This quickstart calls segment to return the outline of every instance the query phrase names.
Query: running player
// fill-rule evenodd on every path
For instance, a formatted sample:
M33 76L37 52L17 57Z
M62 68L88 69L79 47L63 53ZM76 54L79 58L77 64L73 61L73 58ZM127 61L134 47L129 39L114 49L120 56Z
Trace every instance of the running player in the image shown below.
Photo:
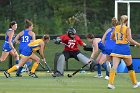
M92 53L90 59L93 60L94 60L96 56L98 53L99 49L102 51L98 56L96 60L97 66L97 70L98 74L95 76L94 77L102 78L103 77L101 73L101 66L99 65L103 65L102 66L106 71L106 76L109 77L109 71L107 70L107 66L104 62L106 61L106 51L105 47L102 42L101 39L102 38L95 38L93 34L91 34L91 33L86 36L88 42L92 43L92 47L93 47ZM106 79L108 79L107 77Z
M112 51L112 49L113 49L115 45L115 41L110 38L111 35L114 30L115 26L119 24L118 23L117 19L113 17L112 20L112 24L113 26L106 31L102 38L102 41L106 48L106 49L108 52L106 56L107 58L106 57L107 60L106 62L107 66L109 72L111 67L110 61L111 63L112 59L110 55ZM108 80L110 78L107 76L104 78Z
M27 47L26 45L21 53L21 58L20 62L16 65L15 65L11 68L6 71L4 71L4 75L8 78L10 77L10 73L18 69L20 68L18 67L22 67L29 59L33 59L35 62L32 67L30 74L31 77L38 78L38 77L35 73L35 71L37 68L39 64L40 60L40 58L34 53L39 50L39 52L43 62L46 62L46 60L44 56L44 51L45 45L49 42L50 38L49 35L45 34L47 35L44 35L42 39L33 40L35 41L29 43Z
M81 53L78 47L78 45L84 46L86 45L80 38L76 33L76 30L73 28L69 28L67 31L67 33L58 37L57 38L55 43L61 44L59 43L64 43L65 45L64 51L62 53L58 58L56 61L57 65L56 66L56 71L53 71L55 72L51 75L54 77L55 77L63 76L64 74L64 66L66 61L67 63L69 58L74 58L79 61L83 63L83 64L87 64L90 60L90 59L86 57L86 56ZM87 66L90 68L90 65Z
M130 53L130 48L128 44L130 42L132 44L136 45L140 47L140 43L139 43L132 39L131 34L131 29L128 27L126 25L128 21L128 17L126 15L122 15L120 19L120 25L118 25L116 26L114 31L111 36L112 39L116 40L116 44L113 49L111 55L113 58L113 66L110 71L110 76L108 84L108 88L111 89L115 89L114 83L115 73L116 75L116 70L121 59L123 59L127 67L130 77L133 87L134 88L136 88L140 86L140 82L137 82L135 72L133 68L132 61L132 57Z
M2 62L5 61L5 60L9 54L9 53L16 58L16 63L20 62L19 61L19 56L16 50L13 45L14 38L14 34L17 28L17 23L14 21L13 21L9 24L9 28L6 32L5 42L4 43L2 47L2 54L0 58L1 63Z
M21 52L24 48L26 46L32 41L34 41L36 37L35 38L35 33L32 31L33 27L33 23L27 19L25 21L25 30L21 31L15 38L14 41L17 43L19 43L19 52L21 55ZM18 77L22 77L21 72L23 68L24 67L20 67L17 71L16 76ZM26 68L27 70L29 65L30 66L31 65L31 61L33 60L30 59L26 62L25 67L28 67ZM19 41L20 39L20 43Z

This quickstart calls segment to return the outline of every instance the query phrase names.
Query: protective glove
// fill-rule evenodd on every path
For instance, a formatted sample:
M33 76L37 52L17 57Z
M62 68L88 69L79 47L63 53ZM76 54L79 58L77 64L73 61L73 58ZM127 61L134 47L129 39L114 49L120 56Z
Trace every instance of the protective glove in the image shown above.
M54 39L54 43L56 44L60 44L61 40L61 38L60 37L56 37L58 38Z
M85 45L84 47L83 45L83 50L88 51L92 51L93 49L94 48L90 45Z

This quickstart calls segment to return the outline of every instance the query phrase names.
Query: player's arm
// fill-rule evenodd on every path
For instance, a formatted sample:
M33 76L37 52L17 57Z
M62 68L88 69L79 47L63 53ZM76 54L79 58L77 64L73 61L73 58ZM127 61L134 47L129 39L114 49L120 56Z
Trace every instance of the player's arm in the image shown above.
M15 53L16 51L16 50L13 45L12 40L14 33L14 31L10 31L12 32L8 32L8 36L9 36L8 42L11 47L14 51Z
M111 35L111 39L113 40L117 40L115 38L115 31L113 31Z
M40 44L40 48L39 53L43 61L46 62L46 60L44 54L45 45L44 42L41 42Z
M14 42L17 44L19 44L19 39L22 35L24 33L21 32L15 37Z
M78 41L79 45L82 46L86 46L86 43L83 42L79 36L76 37L79 38Z
M89 45L88 45L81 40L79 36L78 44L79 43L82 47L83 45L83 49L86 51L92 51L93 49L93 47Z
M98 41L97 43L96 39L94 39L93 44L93 48L92 53L90 59L95 59L95 57L98 52Z
M31 32L32 36L31 34L32 38L33 39L29 41L31 42L34 41L36 38L36 36L34 32Z
M105 44L105 42L106 36L109 31L109 28L104 34L102 38L102 43Z
M129 27L127 30L127 38L129 42L133 45L139 46L140 48L140 43L139 43L132 39L131 30Z

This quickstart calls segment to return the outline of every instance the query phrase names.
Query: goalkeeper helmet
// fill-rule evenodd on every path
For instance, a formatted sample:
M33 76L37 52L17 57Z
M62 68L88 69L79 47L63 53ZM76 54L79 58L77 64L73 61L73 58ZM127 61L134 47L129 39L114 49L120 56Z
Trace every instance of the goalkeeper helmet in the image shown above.
M74 28L69 28L67 31L68 36L72 39L76 38L75 37L76 31Z

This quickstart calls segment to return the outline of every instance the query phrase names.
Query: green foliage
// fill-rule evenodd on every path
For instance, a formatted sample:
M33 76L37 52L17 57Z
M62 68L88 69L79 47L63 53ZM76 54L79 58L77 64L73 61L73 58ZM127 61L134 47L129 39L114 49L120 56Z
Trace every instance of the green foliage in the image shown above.
M0 21L0 29L1 33L5 33L5 31L10 20L16 20L18 23L18 28L17 33L22 30L24 29L24 21L26 18L31 20L34 24L34 29L33 31L37 34L42 34L46 33L55 35L57 34L61 34L65 33L66 29L69 27L75 27L79 35L80 34L85 34L89 32L93 32L95 34L103 34L108 27L110 27L111 19L114 15L114 0L27 0L29 1L22 0L1 0L0 5L0 14L1 12ZM136 21L140 20L139 14L140 16L139 6L140 4L131 4L131 27L134 34L139 33L140 26L139 22ZM127 14L127 8L126 4L119 4L119 9L118 7L119 12L119 16L123 14ZM9 1L11 1L11 6L9 2ZM69 20L71 17L71 21Z

